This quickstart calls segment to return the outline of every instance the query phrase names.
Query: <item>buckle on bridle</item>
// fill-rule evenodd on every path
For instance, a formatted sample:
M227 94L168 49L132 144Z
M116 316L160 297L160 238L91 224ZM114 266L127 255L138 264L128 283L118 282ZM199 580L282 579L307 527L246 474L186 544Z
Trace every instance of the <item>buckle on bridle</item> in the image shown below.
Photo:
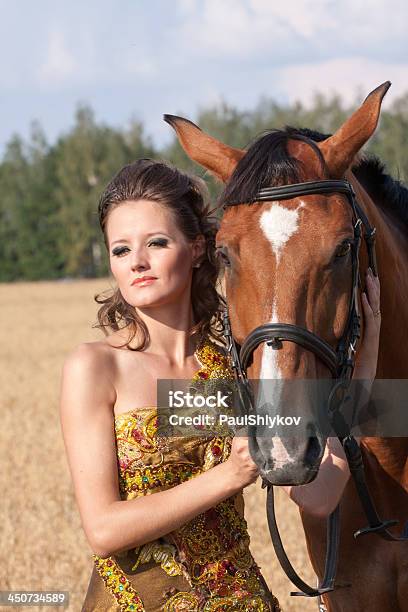
M370 232L365 233L365 238L366 242L372 244L375 242L376 234L376 227L373 227Z
M283 346L282 341L277 337L275 337L270 340L266 341L266 345L271 347L271 348L275 350L279 350L283 348Z
M362 221L361 218L357 218L356 223L354 225L354 230L359 230L360 226L362 225Z

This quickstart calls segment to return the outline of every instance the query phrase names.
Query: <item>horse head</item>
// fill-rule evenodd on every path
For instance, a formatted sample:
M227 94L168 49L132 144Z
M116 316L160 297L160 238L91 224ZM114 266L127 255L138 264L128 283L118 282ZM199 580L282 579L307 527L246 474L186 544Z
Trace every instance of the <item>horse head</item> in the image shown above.
M225 287L233 336L241 346L252 330L267 323L285 323L309 331L335 350L343 334L350 312L353 265L353 246L355 239L353 212L344 194L338 192L295 195L279 200L256 199L258 194L267 188L316 181L342 179L347 174L358 152L375 131L383 98L390 85L388 81L370 93L363 103L333 135L323 139L308 130L273 130L261 136L246 151L229 147L204 132L192 122L179 117L165 115L165 119L175 130L182 146L190 157L226 184L219 203L226 208L216 237L216 248L225 265ZM277 423L272 437L256 426L249 443L252 456L259 466L262 476L274 484L304 484L316 478L326 443L325 434L316 427L313 398L303 395L296 399L302 403L302 421L309 435L301 437L285 433L286 425ZM275 346L262 341L254 350L247 377L256 380L273 379L279 383L271 401L271 411L285 422L285 417L293 415L293 401L288 401L286 381L330 379L333 375L324 359L297 341L287 341Z

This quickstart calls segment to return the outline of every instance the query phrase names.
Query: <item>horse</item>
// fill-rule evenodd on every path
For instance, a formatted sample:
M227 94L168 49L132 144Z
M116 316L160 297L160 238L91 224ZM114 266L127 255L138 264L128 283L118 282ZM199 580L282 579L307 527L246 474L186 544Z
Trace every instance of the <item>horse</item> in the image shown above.
M188 119L170 115L163 116L174 130L187 155L226 184L219 203L234 203L224 209L216 239L217 249L225 264L225 289L234 340L241 346L252 330L266 323L282 322L309 330L334 348L341 337L349 315L352 268L350 238L353 234L353 214L344 194L337 192L296 195L280 200L257 199L256 195L272 187L327 180L340 181L345 177L352 186L363 213L377 232L377 265L381 286L382 320L377 375L379 379L408 379L408 189L386 174L379 160L360 155L360 150L376 130L383 98L390 85L387 81L371 92L360 106L333 135L324 135L305 129L272 130L256 139L247 150L230 147L204 132ZM352 535L364 522L364 515L353 481L349 479L339 505L341 519L337 582L352 585L323 594L324 605L329 612L408 610L408 551L406 542L388 542L374 535L355 540ZM361 437L360 447L367 483L375 498L380 515L391 515L403 523L408 513L408 437ZM326 439L318 432L301 443L294 443L277 429L277 435L283 434L279 445L255 432L251 452L263 476L277 484L306 484L315 477L321 460ZM262 342L254 348L247 376L253 380L272 379L289 380L330 378L327 362L297 342L283 342L278 348ZM300 511L311 564L319 579L323 576L326 546L325 518ZM368 248L362 244L357 256L359 267L365 270L369 262ZM273 407L282 416L289 414L290 408L278 397ZM356 291L356 309L361 310L361 293Z

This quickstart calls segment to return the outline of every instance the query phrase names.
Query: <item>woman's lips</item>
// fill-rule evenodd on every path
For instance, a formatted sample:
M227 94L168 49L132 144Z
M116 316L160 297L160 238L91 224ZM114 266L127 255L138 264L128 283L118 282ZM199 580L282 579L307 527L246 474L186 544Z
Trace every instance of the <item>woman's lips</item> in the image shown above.
M145 277L140 279L136 279L132 282L132 286L135 285L140 286L149 284L153 282L153 281L157 279L154 277Z

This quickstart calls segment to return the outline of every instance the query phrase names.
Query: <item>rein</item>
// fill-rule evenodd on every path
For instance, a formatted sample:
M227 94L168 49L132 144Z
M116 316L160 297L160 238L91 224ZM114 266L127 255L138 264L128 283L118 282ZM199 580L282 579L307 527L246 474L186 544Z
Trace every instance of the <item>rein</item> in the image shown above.
M400 537L394 536L387 528L399 522L395 520L380 520L367 486L360 447L352 435L341 413L341 408L354 370L356 349L361 327L358 309L358 291L361 286L358 257L361 244L361 226L364 226L364 238L367 249L369 264L375 276L378 276L375 249L375 228L371 226L364 212L358 204L352 185L347 180L321 180L260 189L250 204L265 201L276 201L314 194L343 193L352 209L354 236L351 246L352 262L352 287L348 315L344 331L335 350L324 340L306 328L286 323L270 323L259 326L249 333L239 351L232 334L227 304L223 317L224 334L227 343L241 404L246 412L255 412L251 388L247 376L247 368L253 363L253 353L260 344L264 343L276 350L281 350L284 341L294 342L306 350L313 352L329 369L335 381L327 402L329 417L334 430L343 447L359 497L369 525L356 531L354 537L374 533L389 541L408 541L408 521ZM267 487L267 516L272 542L281 566L290 580L299 590L290 594L296 596L319 597L323 594L351 584L335 584L338 556L340 525L340 512L339 504L327 519L327 542L324 578L317 588L309 585L296 573L285 552L277 526L274 505L273 484L263 479L262 488ZM225 203L224 209L245 203Z

